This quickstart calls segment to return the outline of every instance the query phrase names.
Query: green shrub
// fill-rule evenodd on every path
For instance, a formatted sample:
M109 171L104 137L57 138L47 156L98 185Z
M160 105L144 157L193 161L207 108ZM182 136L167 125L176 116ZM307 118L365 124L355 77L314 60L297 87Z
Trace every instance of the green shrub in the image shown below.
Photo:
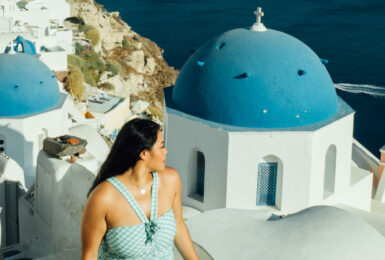
M89 68L89 69L96 70L100 72L105 71L106 69L106 65L101 58L99 54L93 51L89 51L85 53L83 57L86 61Z
M84 73L85 78L85 82L90 85L94 87L98 86L97 85L98 80L99 82L99 74L94 71L90 70L89 69L86 73L85 75Z
M106 70L111 72L112 74L112 76L121 75L121 74L123 70L122 65L117 62L113 60L108 60L106 66Z
M92 45L95 46L99 43L100 39L100 34L96 27L95 27L91 25L83 25L79 26L79 31L80 31L84 33L84 37L90 40L91 40Z
M81 71L83 71L83 69L87 68L87 66L85 60L79 56L71 54L67 56L68 67L70 70L70 66L72 66L76 68Z
M76 55L80 55L86 50L85 46L81 44L78 42L76 42L75 45L75 53Z
M79 101L81 101L83 97L84 91L84 84L83 86L84 78L82 72L73 66L69 65L69 72L67 77L64 83L66 90L74 97Z
M129 46L129 44L126 38L125 37L122 41L122 46L125 47Z
M92 70L88 65L87 61L81 57L80 56L72 55L68 55L67 62L68 60L68 66L70 70L70 66L71 66L82 72L82 73L84 77L84 81L88 84L92 86L97 86L97 82L99 79L99 75Z

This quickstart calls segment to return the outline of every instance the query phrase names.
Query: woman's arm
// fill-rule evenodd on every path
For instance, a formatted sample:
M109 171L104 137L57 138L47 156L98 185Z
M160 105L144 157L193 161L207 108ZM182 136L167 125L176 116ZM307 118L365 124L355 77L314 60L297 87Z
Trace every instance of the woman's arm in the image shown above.
M98 256L98 252L100 244L105 233L107 229L107 225L105 220L106 216L106 197L103 190L103 187L98 187L104 184L99 184L91 194L88 200L85 205L82 216L81 227L81 260L96 260Z
M182 210L181 187L181 181L179 175L176 170L172 169L174 177L174 183L176 190L173 202L173 209L175 217L176 223L176 228L175 243L178 249L183 256L187 260L194 260L199 259L194 247L188 230L183 218Z

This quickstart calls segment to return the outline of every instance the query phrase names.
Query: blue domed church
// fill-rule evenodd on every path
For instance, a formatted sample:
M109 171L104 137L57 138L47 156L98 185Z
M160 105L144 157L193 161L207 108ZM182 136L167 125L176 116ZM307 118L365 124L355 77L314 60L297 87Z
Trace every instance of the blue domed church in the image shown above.
M27 188L35 181L37 156L42 147L44 138L48 136L56 136L65 132L68 126L65 119L65 112L63 108L67 95L59 91L59 86L55 76L48 66L41 62L33 53L9 51L9 54L0 54L0 152L3 152L16 161L24 171ZM33 50L30 46L28 50Z
M313 205L343 203L368 210L370 206L372 175L364 170L352 170L351 152L354 112L336 93L333 82L322 60L303 42L285 33L265 28L260 20L262 12L258 11L256 23L249 29L236 29L228 31L212 39L199 48L184 65L174 86L165 89L165 140L169 151L167 163L178 170L182 179L183 204L203 211L219 208L241 208L272 207L284 213L290 213Z

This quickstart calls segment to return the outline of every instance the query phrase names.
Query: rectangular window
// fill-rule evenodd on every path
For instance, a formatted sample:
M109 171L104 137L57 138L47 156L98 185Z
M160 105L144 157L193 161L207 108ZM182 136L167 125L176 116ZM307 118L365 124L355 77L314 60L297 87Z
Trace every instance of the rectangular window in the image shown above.
M274 206L275 204L276 191L277 177L277 163L259 163L258 166L257 192L256 197L257 197L256 204L258 206Z

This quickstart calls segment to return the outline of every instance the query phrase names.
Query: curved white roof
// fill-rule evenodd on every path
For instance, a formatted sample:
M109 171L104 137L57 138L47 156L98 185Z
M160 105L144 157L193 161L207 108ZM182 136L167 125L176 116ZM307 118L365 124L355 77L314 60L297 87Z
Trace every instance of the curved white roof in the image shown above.
M192 239L203 247L215 259L259 259L312 260L344 260L363 259L368 260L382 259L384 255L381 249L385 247L385 238L376 230L360 218L344 210L328 206L316 206L285 217L274 220L268 220L266 212L255 210L221 209L206 212L190 218L187 222Z

